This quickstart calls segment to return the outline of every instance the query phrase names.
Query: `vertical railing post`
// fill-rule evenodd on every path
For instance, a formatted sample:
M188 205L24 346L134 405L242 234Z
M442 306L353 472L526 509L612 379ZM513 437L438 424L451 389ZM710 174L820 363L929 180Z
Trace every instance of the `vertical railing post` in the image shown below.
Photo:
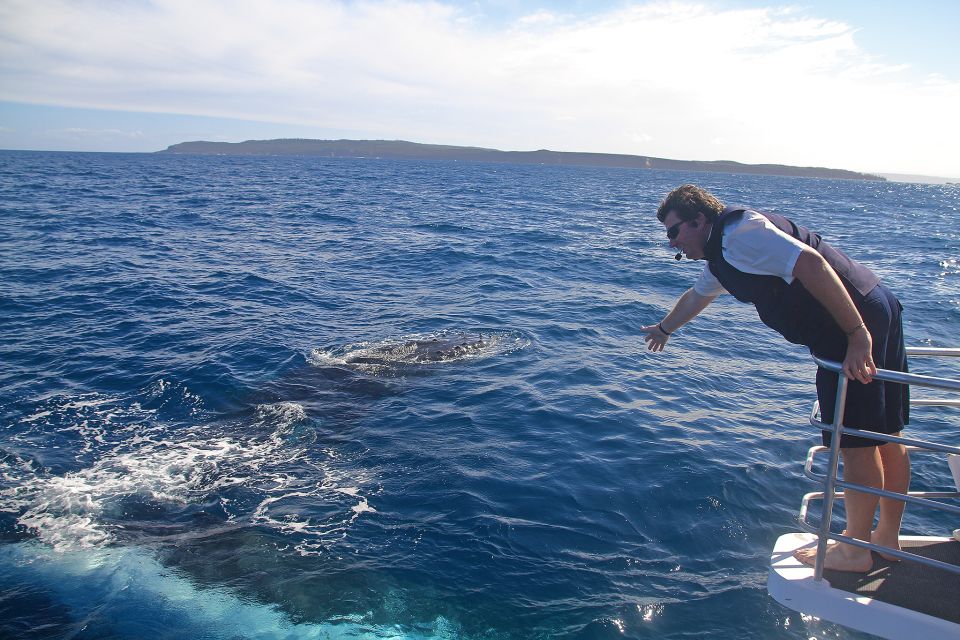
M820 525L816 560L814 570L814 582L822 581L823 573L823 565L828 543L832 520L832 514L840 453L840 443L843 427L842 420L845 410L846 393L848 384L848 380L841 370L838 374L838 380L833 421L833 432L831 440L829 465L826 474L824 489L824 500L822 517Z

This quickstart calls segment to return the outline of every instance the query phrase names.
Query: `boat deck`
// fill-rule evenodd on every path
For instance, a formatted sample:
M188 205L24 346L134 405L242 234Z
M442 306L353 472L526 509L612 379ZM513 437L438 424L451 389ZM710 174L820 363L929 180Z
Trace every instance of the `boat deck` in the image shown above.
M947 537L900 537L901 551L894 550L836 533L833 518L834 502L843 500L848 490L902 502L906 505L948 513L960 519L960 506L955 502L960 496L960 446L850 428L843 424L848 382L841 363L813 357L819 368L839 374L833 416L821 416L819 402L815 402L809 418L812 426L834 434L830 447L817 446L809 449L803 475L822 486L822 490L804 494L797 523L804 532L780 535L771 556L768 583L768 594L788 608L891 640L960 640L960 541ZM840 436L848 434L864 436L906 447L907 451L945 457L957 490L926 490L901 493L839 479ZM831 571L823 568L826 546L841 541L871 550L874 565L865 573ZM960 380L878 369L874 378L887 384L903 384L943 392L960 393ZM908 356L960 357L960 348L907 347ZM911 406L960 407L960 397L911 398ZM800 548L816 549L816 567L805 565L792 556ZM813 502L823 503L818 525L807 520ZM815 470L815 457L827 453L826 467L822 472ZM886 561L879 553L897 556L901 561Z
M818 582L813 579L814 569L795 560L792 554L798 548L816 546L817 536L807 533L793 533L780 536L772 555L768 587L770 595L785 606L814 616L886 638L913 640L956 640L960 635L960 575L908 561L890 562L874 554L874 567L865 574L824 570L824 581ZM960 566L960 542L947 538L906 537L901 539L902 550Z
M833 588L960 624L960 575L908 561L891 562L874 553L874 567L865 574L824 570L824 577ZM915 540L904 542L901 546L904 551L960 566L960 541L949 540Z

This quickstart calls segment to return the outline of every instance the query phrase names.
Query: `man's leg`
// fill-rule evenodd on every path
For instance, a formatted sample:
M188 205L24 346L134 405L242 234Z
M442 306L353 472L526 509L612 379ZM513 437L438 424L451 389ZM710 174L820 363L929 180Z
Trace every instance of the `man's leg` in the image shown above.
M847 482L883 489L885 477L879 447L842 448L843 464L843 478ZM872 494L845 489L844 506L846 513L846 527L844 533L851 537L870 542L879 497ZM850 571L868 571L873 563L870 550L845 544L838 544L829 549L825 561L825 568Z
M909 490L910 476L910 464L909 455L904 445L888 443L878 448L881 459L883 474L883 488L888 491L906 494ZM900 550L899 535L905 503L901 501L885 498L881 498L879 502L880 508L879 524L872 534L872 541L876 544ZM884 555L885 559L895 559ZM901 436L899 432L893 435Z
M844 481L877 488L884 487L884 472L878 447L842 448ZM844 489L844 505L846 513L846 524L845 535L870 542L874 518L879 500L877 496L867 493ZM824 563L824 568L845 571L864 572L869 571L873 564L870 550L842 543L828 545ZM798 550L794 555L797 559L807 564L814 564L816 557L816 547Z

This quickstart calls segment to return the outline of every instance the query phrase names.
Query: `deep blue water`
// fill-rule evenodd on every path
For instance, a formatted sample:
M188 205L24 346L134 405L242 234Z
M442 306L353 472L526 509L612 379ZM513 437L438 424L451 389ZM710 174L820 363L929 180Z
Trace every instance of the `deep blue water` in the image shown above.
M726 200L785 213L873 267L902 298L909 344L956 347L960 326L960 190L955 187L584 168L328 159L1 152L0 168L0 636L30 638L851 638L859 635L782 608L765 594L767 557L777 536L792 530L803 492L801 460L819 437L808 424L814 366L802 348L788 345L759 323L752 309L723 299L676 336L663 354L647 353L637 327L658 319L695 277L700 265L675 262L653 213L659 198L681 182L699 182ZM956 441L960 419L943 409L916 409L913 434ZM917 456L913 488L950 488L945 461ZM908 509L904 533L942 534L956 523ZM914 371L957 376L945 365L915 359Z

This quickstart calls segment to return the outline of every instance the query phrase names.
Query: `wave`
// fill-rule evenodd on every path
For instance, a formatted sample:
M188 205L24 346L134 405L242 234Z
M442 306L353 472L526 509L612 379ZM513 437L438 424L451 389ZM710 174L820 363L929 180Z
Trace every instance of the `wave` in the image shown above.
M30 441L45 438L51 448L73 447L72 455L54 465L42 459L25 458L10 450L0 457L0 510L14 514L16 528L57 551L99 548L146 539L156 541L198 526L261 526L278 532L297 533L292 545L302 554L320 554L345 536L350 526L363 514L376 512L366 496L370 478L352 468L352 461L332 447L317 446L317 424L297 402L258 404L249 415L204 421L195 408L203 402L184 387L160 380L130 399L89 394L68 398L55 398L27 412L20 426ZM157 416L176 398L192 410L179 415L182 425L166 423Z

